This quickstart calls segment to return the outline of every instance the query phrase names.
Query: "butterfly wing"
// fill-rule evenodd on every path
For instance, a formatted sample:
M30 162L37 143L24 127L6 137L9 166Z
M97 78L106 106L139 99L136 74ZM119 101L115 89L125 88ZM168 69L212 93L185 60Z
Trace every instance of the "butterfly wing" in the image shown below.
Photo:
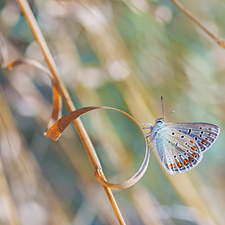
M196 140L194 140L191 136L187 135L186 136L181 132L175 129L165 127L159 131L152 142L156 150L160 161L168 173L172 174L181 173L189 170L195 167L202 159L203 155L198 144Z
M186 135L191 137L197 142L199 146L201 151L204 152L207 150L208 150L218 137L220 130L221 129L217 126L209 123L204 123L195 122L191 123L165 123L164 126L168 128L178 130L176 131L183 133L186 137Z

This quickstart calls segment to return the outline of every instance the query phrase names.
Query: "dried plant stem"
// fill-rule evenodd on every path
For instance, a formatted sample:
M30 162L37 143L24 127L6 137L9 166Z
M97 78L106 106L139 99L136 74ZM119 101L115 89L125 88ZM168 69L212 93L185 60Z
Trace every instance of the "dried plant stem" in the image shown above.
M17 0L18 3L29 26L31 30L45 57L45 59L51 72L54 77L56 82L56 86L61 94L68 111L71 112L76 109L60 77L59 73L46 43L37 23L31 10L26 0ZM75 127L82 142L90 160L95 172L101 169L101 165L97 155L88 135L80 119L75 119L77 120L73 121ZM118 207L113 195L110 189L104 186L103 186L106 193L108 197L114 211L120 224L125 225L125 222Z
M180 3L176 0L171 0L172 3L184 13L191 19L203 30L212 38L222 47L225 48L225 40L219 37L218 37L215 35L204 25L190 12Z

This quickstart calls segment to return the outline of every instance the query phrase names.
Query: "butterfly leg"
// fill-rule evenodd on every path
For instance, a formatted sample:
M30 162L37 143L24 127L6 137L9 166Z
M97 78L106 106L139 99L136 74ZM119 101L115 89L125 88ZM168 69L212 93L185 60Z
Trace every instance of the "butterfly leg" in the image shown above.
M151 141L147 143L147 147L149 147L149 146L152 141ZM152 150L151 149L151 151L152 151Z
M151 134L151 132L150 132L146 134L145 133L146 138L149 138Z
M153 128L152 124L150 123L140 123L140 125L145 125L150 127L145 128L147 127L141 129L148 129L152 130Z
M150 123L138 123L141 125L153 125Z
M151 154L154 148L154 147L150 149L150 154ZM148 147L150 143L148 143L147 147Z

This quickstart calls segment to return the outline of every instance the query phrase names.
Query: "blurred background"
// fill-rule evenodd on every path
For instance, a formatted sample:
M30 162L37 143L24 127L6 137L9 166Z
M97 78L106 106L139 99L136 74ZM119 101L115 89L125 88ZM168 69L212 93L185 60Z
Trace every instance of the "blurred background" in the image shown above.
M219 138L211 148L205 153L202 161L195 169L183 174L168 175L152 153L148 169L143 178L131 188L113 192L127 225L192 225L197 224L206 225L225 224L225 172L224 168L225 154L223 141L225 129L224 119L225 97L225 51L168 0L67 0L63 1L51 0L34 0L29 2L76 108L87 106L110 106L126 111L142 123L154 123L157 118L162 117L160 95L164 96L165 117L167 118L172 110L176 111L170 119L171 122L208 122L220 126L221 130ZM119 224L102 186L94 177L92 167L74 128L69 126L57 143L43 136L51 113L52 92L50 79L42 72L29 66L20 66L10 71L0 68L0 224L7 225L15 224L28 225L88 225ZM119 183L131 177L141 165L145 152L144 138L136 124L122 114L107 110L97 110L81 117L100 159L105 174L109 182ZM6 41L10 61L21 58L31 58L47 66L40 48L34 39L19 8L16 0L0 1L0 29ZM193 13L217 36L224 37L225 4L223 0L209 0L187 1L181 0L182 4ZM63 106L63 115L67 114L67 110Z

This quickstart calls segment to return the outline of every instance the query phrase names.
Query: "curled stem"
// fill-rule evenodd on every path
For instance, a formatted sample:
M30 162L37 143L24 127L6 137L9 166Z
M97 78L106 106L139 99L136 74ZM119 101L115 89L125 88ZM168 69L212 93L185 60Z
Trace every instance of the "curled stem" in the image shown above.
M73 121L77 119L82 115L91 111L98 109L108 109L117 111L127 116L131 119L138 125L142 132L144 136L146 145L146 151L144 159L142 164L140 168L135 175L128 180L124 182L117 184L115 184L107 182L103 173L102 168L100 168L95 171L95 175L98 180L100 183L108 188L115 189L124 189L130 187L139 181L144 174L148 166L150 156L149 145L147 138L147 137L144 133L141 126L140 125L134 118L127 113L121 110L115 108L102 106L91 106L87 107L84 107L76 110L64 116L56 122L53 126L49 128L45 134L48 137L56 141L60 137L62 133L69 124Z

